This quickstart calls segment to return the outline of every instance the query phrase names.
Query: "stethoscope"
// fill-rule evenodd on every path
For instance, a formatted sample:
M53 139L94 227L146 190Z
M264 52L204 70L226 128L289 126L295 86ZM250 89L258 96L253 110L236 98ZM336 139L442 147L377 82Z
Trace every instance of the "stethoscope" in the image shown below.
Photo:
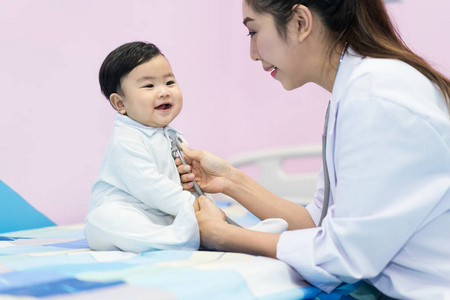
M184 158L184 154L182 149L181 144L183 141L177 136L172 140L171 144L172 148L172 155L174 159L176 158L180 158L181 162L185 165L187 164ZM198 197L202 195L204 196L205 195L195 180L193 180L194 188L195 191ZM226 222L233 225L240 227L242 227L241 226L226 215Z
M329 112L330 108L331 100L330 100L327 108L325 120L324 132L322 136L322 159L323 163L324 181L324 196L323 203L320 220L318 226L322 226L322 222L326 215L328 210L330 194L330 182L327 164L326 157L326 146L327 134L329 118ZM346 42L342 51L339 62L336 74L336 77L342 62L344 58L346 47L347 49L347 42Z

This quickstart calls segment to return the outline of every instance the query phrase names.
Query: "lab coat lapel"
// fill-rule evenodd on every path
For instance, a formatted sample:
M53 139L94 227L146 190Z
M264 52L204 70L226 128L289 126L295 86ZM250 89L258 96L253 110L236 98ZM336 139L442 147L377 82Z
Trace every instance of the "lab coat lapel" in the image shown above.
M330 182L330 198L329 207L333 206L335 197L337 181L335 169L335 155L334 157L335 150L336 128L336 123L339 111L339 104L345 93L348 83L350 77L357 65L359 65L363 58L355 53L350 47L347 54L344 57L338 71L333 88L330 105L330 112L328 124L326 156Z

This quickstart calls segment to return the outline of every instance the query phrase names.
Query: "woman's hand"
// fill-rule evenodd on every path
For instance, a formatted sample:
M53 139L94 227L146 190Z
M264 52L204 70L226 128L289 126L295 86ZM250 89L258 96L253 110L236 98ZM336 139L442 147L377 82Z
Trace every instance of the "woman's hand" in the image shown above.
M199 228L201 241L201 245L207 249L216 250L221 250L221 244L220 240L223 236L224 231L226 228L226 226L233 226L226 223L225 218L225 213L216 206L211 200L204 196L200 196L198 199L199 208L196 212L197 219Z
M224 212L219 209L211 200L204 196L198 198L199 209L196 213L200 234L201 245L207 249L223 251L227 251L245 253L256 255L261 255L275 258L277 246L280 234L259 232L246 229L226 223Z
M229 163L209 152L205 151L192 150L183 143L182 146L186 161L190 165L181 165L180 159L176 159L176 161L183 185L184 190L192 190L193 186L192 180L196 180L201 189L205 192L212 193L222 193L227 185L228 179L233 169L233 168Z

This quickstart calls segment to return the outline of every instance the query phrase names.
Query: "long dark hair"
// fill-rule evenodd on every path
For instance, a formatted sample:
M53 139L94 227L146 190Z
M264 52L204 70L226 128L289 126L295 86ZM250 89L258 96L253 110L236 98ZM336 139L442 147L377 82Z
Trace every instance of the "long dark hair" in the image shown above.
M287 32L287 24L293 16L293 6L299 4L307 7L321 19L334 39L331 49L335 49L338 44L345 44L364 56L379 58L391 58L400 60L412 66L434 83L441 90L450 112L450 81L442 74L433 68L422 58L411 51L403 41L391 22L382 0L286 0L282 1L276 0L246 0L247 4L257 13L265 13L273 15L279 35L285 39Z

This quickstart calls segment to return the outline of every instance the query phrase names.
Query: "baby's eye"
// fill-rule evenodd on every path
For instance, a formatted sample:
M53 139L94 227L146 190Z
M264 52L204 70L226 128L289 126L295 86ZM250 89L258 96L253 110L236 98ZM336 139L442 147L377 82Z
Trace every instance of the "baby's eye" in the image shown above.
M147 88L152 88L155 86L152 84L148 84L143 87Z
M175 83L175 81L173 80L171 80L166 83L167 86L174 85Z

